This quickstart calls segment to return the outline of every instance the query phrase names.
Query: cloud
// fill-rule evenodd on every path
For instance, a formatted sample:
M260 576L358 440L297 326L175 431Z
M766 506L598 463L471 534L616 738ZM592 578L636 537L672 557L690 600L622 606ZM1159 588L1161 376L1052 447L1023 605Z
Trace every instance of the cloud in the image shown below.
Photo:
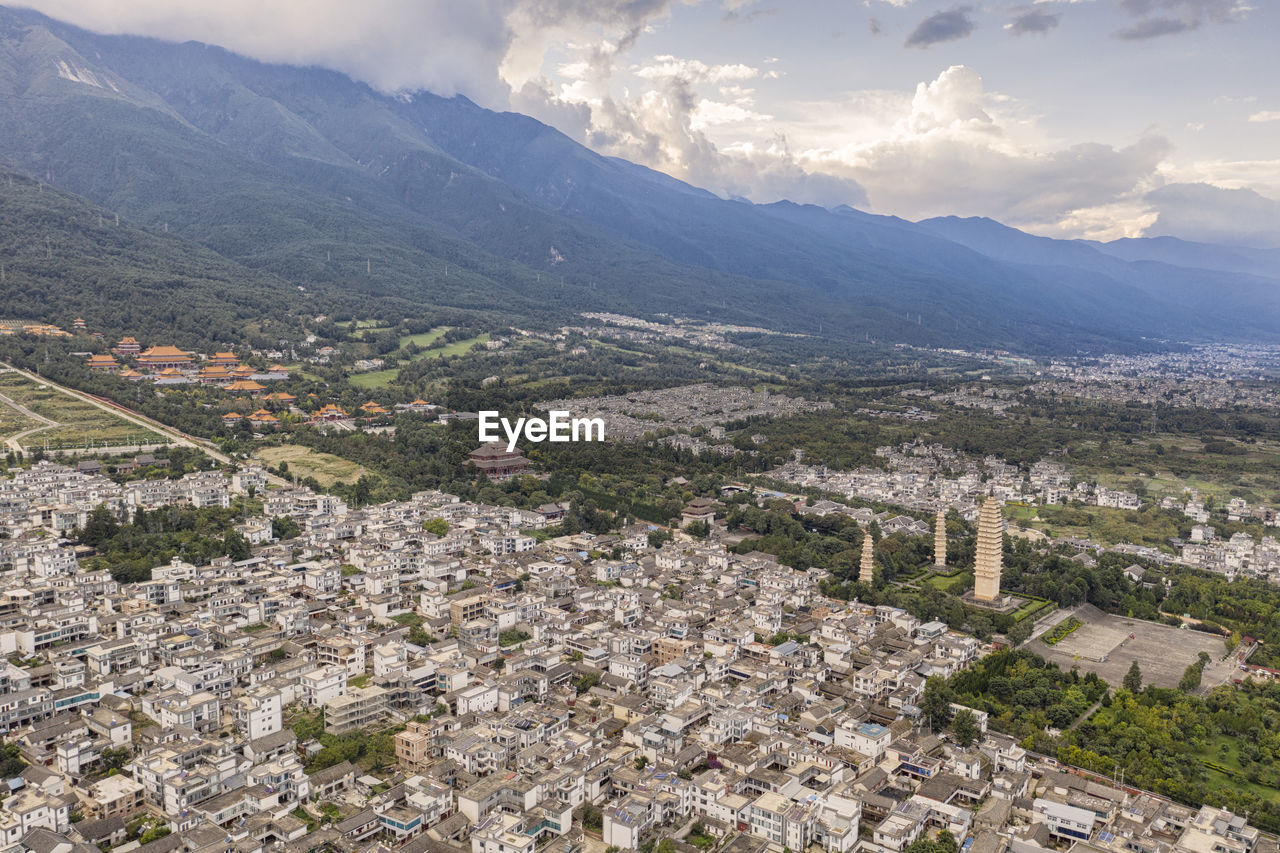
M1115 36L1124 40L1142 40L1181 33L1197 29L1206 23L1231 23L1241 20L1252 9L1245 0L1120 0L1120 8L1138 20L1129 26L1116 31Z
M519 89L537 74L551 41L566 34L594 32L616 48L631 44L649 22L666 16L681 0L362 0L310 0L306 2L264 3L259 0L221 0L211 3L195 0L20 0L21 4L85 28L104 33L143 35L178 41L194 40L215 44L258 60L333 68L385 92L426 89L444 95L462 93L489 105L505 106L509 89Z
M1280 121L1280 111L1259 111L1249 116L1248 121L1256 123Z
M547 80L525 85L514 100L515 107L555 125L599 152L637 162L727 197L742 197L757 201L775 201L783 198L831 206L839 204L866 205L866 194L854 179L807 168L790 150L786 138L770 129L774 118L756 109L754 89L740 85L748 79L770 79L775 75L744 64L710 65L699 60L662 55L627 69L632 78L645 84L644 91L615 93L606 86L578 81L556 87ZM714 130L742 131L753 140L719 146L708 135Z
M866 189L872 209L915 219L947 214L989 216L1043 233L1059 230L1068 219L1097 229L1101 217L1090 218L1090 211L1119 205L1137 215L1147 210L1140 197L1161 183L1157 169L1170 151L1164 138L1149 134L1122 148L1093 143L1056 147L1040 138L1033 125L1021 118L1019 104L986 93L981 77L971 68L953 65L930 82L921 83L907 100L883 93L846 106L849 114L881 113L884 123L854 142L798 150L800 162L814 170L851 178ZM850 134L834 127L823 133L832 142ZM1111 228L1133 228L1132 222L1109 220Z
M1046 12L1043 8L1033 7L1023 7L1013 10L1013 18L1004 28L1014 35L1043 34L1058 26L1062 17L1061 13Z
M777 14L782 10L777 7L761 8L748 8L756 4L757 0L730 0L723 5L725 10L721 19L726 23L749 23L763 17L769 17Z
M1175 18L1157 16L1146 18L1128 27L1117 31L1116 37L1126 40L1142 40L1174 34L1197 28L1198 24Z
M1262 195L1251 189L1228 189L1205 183L1178 183L1165 186L1148 193L1145 199L1157 213L1156 221L1146 230L1146 236L1172 236L1194 241L1266 248L1280 248L1280 201Z
M692 82L720 82L751 79L760 75L759 69L743 64L731 64L707 65L698 60L679 59L669 55L656 56L651 64L638 66L631 70L634 75L643 79L651 80L680 78Z
M921 21L908 37L904 46L925 48L937 43L962 39L970 35L977 28L971 14L972 6L961 6L949 10L937 12Z

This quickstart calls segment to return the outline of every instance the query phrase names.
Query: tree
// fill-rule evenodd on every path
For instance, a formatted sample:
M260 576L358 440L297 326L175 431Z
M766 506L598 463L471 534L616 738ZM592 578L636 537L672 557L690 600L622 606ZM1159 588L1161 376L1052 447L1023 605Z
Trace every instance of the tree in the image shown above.
M90 514L80 537L83 544L98 548L117 535L120 527L118 520L106 505L100 503Z
M351 495L352 503L356 506L364 506L371 501L373 481L366 475L359 478L352 488Z
M132 757L132 753L128 748L122 747L117 749L108 747L103 750L101 756L105 767L110 770L120 770Z
M922 712L932 731L939 731L946 727L951 720L952 714L951 705L954 700L954 695L946 680L939 676L932 676L927 680L921 704Z
M959 746L966 748L977 740L979 733L979 728L974 714L969 709L963 709L955 714L951 724L953 737Z
M275 539L282 541L294 538L301 534L300 528L296 521L292 518L287 516L283 516L272 519L272 534Z
M20 774L28 763L22 759L19 747L13 743L2 743L0 747L0 772L6 778L11 778Z
M1178 689L1185 693L1193 692L1200 687L1202 680L1202 671L1203 667L1197 663L1193 663L1187 667L1178 684Z
M1123 687L1135 694L1141 692L1143 683L1141 670L1136 658L1132 663L1122 682Z
M436 517L423 522L422 525L424 530L438 537L444 537L449 529L449 523L445 519Z
M146 831L138 840L140 845L144 845L164 837L170 834L170 828L166 825L154 826Z
M225 535L223 544L227 555L233 562L244 560L249 558L251 552L249 543L245 537L236 531L230 531Z
M1006 635L1009 641L1013 645L1019 645L1029 639L1033 629L1030 619L1024 619L1010 628Z

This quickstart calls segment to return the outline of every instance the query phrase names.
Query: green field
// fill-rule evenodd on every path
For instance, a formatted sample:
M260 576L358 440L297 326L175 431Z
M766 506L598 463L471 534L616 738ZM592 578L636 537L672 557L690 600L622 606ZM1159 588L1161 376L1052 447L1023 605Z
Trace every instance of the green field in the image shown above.
M287 463L290 476L295 475L301 478L312 477L323 486L329 486L337 482L352 483L370 472L361 466L335 455L314 451L309 448L296 445L264 446L257 451L258 458L271 465L278 465L282 462Z
M354 387L365 389L378 389L387 387L392 383L399 371L399 367L382 370L356 374L352 375L348 381Z
M426 332L400 337L399 344L401 349L413 344L422 350L413 356L414 360L421 358L433 358L463 354L477 343L483 343L490 340L490 335L484 334L466 339L437 346L432 346L447 334L453 328L448 326L442 326Z
M417 352L411 360L415 360L461 355L467 353L476 343L487 343L490 339L490 334L485 334L434 347L428 346L440 339L449 331L451 327L441 327L427 332L402 337L399 342L402 349L412 343L420 347L430 347ZM387 387L393 383L399 371L398 366L384 370L355 374L348 380L353 387L369 390L374 390ZM402 351L400 357L405 355Z
M445 335L451 328L446 326L433 329L427 332L404 336L399 339L399 346L403 348L413 344L421 348L429 347Z
M450 343L440 347L435 347L419 354L416 358L434 358L466 354L476 343L487 343L490 339L490 335L486 333L478 336Z
M160 443L166 440L156 433L122 419L113 414L67 394L51 386L39 384L18 373L5 371L0 373L0 393L16 404L56 423L49 425L27 416L0 399L0 439L8 439L24 431L43 427L19 440L24 448L77 448L92 446L150 443Z

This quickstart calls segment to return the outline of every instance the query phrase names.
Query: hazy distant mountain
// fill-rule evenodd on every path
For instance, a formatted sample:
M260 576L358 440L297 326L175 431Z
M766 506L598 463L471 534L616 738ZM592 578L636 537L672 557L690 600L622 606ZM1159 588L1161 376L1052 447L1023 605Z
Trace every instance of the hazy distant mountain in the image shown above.
M296 282L554 323L587 308L719 318L841 338L936 345L995 346L1055 351L1141 346L1143 338L1274 338L1280 335L1280 292L1249 268L1185 268L1173 257L1123 259L1118 248L1036 238L987 220L932 220L917 224L841 208L729 201L634 164L600 156L529 117L486 110L463 98L385 96L332 71L261 64L208 46L91 34L29 12L0 9L0 158L11 167L80 195L146 226L164 226L234 261Z
M1265 255L1265 250L1242 250L1204 245L1202 253L1185 252L1217 263L1192 266L1164 260L1176 257L1175 250L1162 252L1158 248L1164 238L1103 244L1074 240L1059 240L1030 235L986 218L943 217L923 221L917 224L941 236L1042 277L1061 282L1084 280L1097 284L1109 281L1118 287L1140 291L1154 310L1169 311L1172 317L1190 317L1195 325L1181 335L1188 337L1236 322L1241 328L1235 336L1268 338L1274 331L1276 316L1271 308L1280 292L1274 279L1255 274L1268 269L1274 274L1277 270L1258 259L1246 265L1247 252ZM1233 256L1241 257L1240 269L1232 270L1226 265ZM1133 260L1121 260L1120 253L1131 253ZM1186 248L1198 245L1176 241Z
M1265 249L1224 246L1186 241L1171 237L1121 239L1105 243L1092 244L1104 253L1129 261L1156 261L1191 268L1250 274L1280 280L1280 249Z

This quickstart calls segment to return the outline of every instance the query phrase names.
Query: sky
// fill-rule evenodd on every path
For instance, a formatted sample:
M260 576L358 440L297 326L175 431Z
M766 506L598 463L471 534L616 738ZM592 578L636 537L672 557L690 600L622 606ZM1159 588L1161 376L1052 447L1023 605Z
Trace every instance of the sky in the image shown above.
M486 107L531 114L603 154L625 157L728 197L848 206L914 220L940 215L987 216L1040 235L1097 239L1161 236L1280 248L1280 2L1271 0L763 0L218 0L27 0L22 4L92 30L208 42L266 61L319 65L343 71L383 91L463 94Z

